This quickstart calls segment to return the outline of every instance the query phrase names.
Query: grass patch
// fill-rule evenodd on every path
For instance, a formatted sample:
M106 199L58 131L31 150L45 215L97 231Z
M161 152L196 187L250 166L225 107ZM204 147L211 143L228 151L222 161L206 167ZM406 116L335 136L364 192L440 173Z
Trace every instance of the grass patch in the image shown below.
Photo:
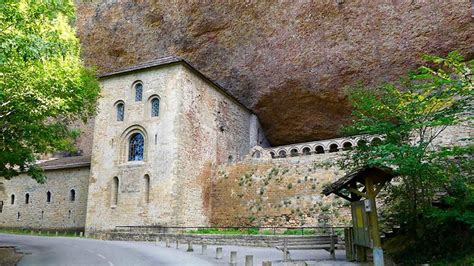
M45 236L49 236L52 237L56 236L56 231L53 231L43 230L42 231L36 230L20 229L14 228L0 228L0 233L10 234L23 235ZM63 237L76 237L80 236L78 232L76 232L76 236L74 232L66 232L62 231L64 232L58 232L58 236Z

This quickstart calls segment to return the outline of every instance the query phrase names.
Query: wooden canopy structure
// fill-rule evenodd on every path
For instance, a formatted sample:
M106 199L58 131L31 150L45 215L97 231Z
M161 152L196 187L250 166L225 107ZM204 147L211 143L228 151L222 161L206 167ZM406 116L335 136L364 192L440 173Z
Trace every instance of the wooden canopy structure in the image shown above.
M379 231L376 203L375 199L385 184L391 180L395 175L392 169L383 167L364 167L346 175L323 189L322 194L327 195L334 194L351 202L353 228L350 241L354 244L356 256L358 261L364 261L367 247L373 250L374 265L379 266L384 265L383 257L383 253ZM353 253L351 249L351 255L347 257L353 260Z

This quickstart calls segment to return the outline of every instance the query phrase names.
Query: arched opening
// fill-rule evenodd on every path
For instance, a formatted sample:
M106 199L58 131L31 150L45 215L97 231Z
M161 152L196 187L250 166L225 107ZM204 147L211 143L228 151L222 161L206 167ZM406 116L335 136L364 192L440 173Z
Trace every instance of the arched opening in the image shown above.
M119 185L119 181L118 177L114 177L112 183L112 198L111 200L112 206L116 206L118 205L118 201Z
M375 146L380 145L382 141L381 140L380 138L376 137L372 139L371 144Z
M252 155L253 158L260 158L261 156L261 155L260 151L256 150L258 151L255 151Z
M41 211L41 219L45 218L44 217L44 211Z
M234 160L233 156L231 155L228 156L228 161L227 159L228 163L232 163Z
M351 150L352 148L352 143L350 142L344 142L343 145L343 150Z
M365 140L360 140L357 142L357 146L362 147L368 146L367 145L367 141Z
M272 159L275 158L275 153L274 152L270 152L271 157Z
M30 196L29 193L26 193L25 196L25 204L29 204L30 200Z
M338 145L336 144L331 144L329 147L329 152L337 152L339 149Z
M144 138L142 134L140 133L135 133L130 137L129 146L129 153L128 160L131 161L141 161L143 160L144 150Z
M160 106L160 102L159 98L156 97L152 99L150 103L151 107L151 116L154 117L158 117L159 115Z
M17 215L17 219L19 220L21 216L20 212L18 212Z
M286 158L286 154L287 156L286 151L282 150L281 151L280 150L278 154L280 158Z
M144 195L145 203L149 203L150 201L150 179L149 175L145 175L144 178L145 187L145 191Z
M13 193L11 196L11 204L13 205L15 202L15 196Z
M296 149L292 149L290 152L291 157L299 156L298 155L298 150Z
M142 83L136 83L135 86L135 101L137 102L142 101L143 87Z
M121 101L120 103L116 104L116 115L117 121L123 121L124 119L124 105Z
M323 146L317 146L315 149L316 153L319 154L323 154L324 153L324 149Z
M311 153L311 151L309 147L304 147L302 150L303 155L310 155Z
M52 196L50 191L48 191L47 194L47 202L50 203L51 202L51 198Z
M70 191L69 198L71 202L74 202L76 198L76 193L74 189L71 189Z

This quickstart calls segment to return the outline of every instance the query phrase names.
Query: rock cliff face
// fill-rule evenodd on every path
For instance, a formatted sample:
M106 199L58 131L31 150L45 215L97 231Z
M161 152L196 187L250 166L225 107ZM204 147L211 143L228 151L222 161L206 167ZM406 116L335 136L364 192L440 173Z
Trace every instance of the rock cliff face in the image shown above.
M395 79L420 63L419 58L424 53L444 54L458 48L467 58L473 58L474 52L474 21L471 15L471 0L435 1L376 1L328 0L311 3L304 1L290 1L286 3L277 3L273 1L259 1L252 3L233 1L200 2L135 0L113 1L78 1L78 33L83 45L84 58L88 64L97 66L100 71L108 71L169 55L182 56L206 75L217 82L259 115L268 137L273 145L300 142L337 136L339 127L350 120L350 108L344 94L344 88L360 81L368 85Z

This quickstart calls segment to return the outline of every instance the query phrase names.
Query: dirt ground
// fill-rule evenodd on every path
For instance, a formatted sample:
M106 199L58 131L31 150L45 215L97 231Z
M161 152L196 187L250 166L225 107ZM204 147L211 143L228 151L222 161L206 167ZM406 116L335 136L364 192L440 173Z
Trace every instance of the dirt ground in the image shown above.
M17 262L21 259L22 255L16 252L14 247L6 246L0 246L0 266L7 266L16 265Z

